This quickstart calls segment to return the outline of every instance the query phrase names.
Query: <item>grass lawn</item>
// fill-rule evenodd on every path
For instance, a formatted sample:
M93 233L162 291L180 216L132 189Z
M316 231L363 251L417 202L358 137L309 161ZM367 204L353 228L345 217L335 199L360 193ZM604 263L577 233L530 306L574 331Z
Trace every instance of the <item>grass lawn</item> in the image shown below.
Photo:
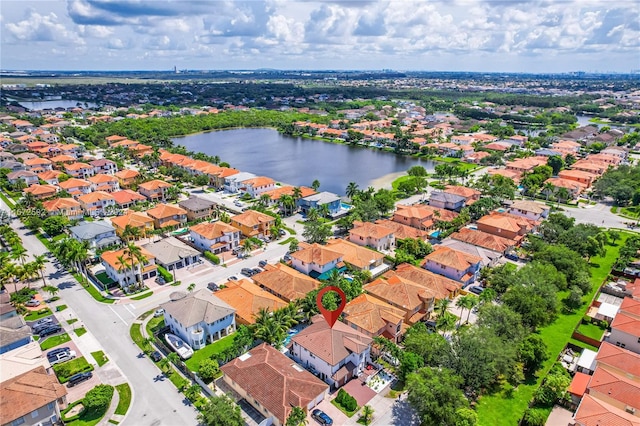
M579 310L570 315L559 314L558 318L550 325L539 330L538 334L542 337L547 345L550 357L538 372L537 380L520 384L510 397L504 392L512 386L505 384L496 392L482 396L479 400L477 406L478 426L513 425L518 423L532 398L533 394L556 361L557 357L569 341L573 331L586 312L588 306L609 273L619 253L620 248L631 234L627 233L621 233L620 242L615 246L607 246L607 251L605 257L595 257L591 259L592 289L585 297L587 303ZM558 296L559 303L567 294L561 292Z
M143 294L133 297L130 298L133 300L140 300L144 299L153 295L153 291L148 291L150 292L144 293Z
M91 352L92 357L94 358L100 368L102 366L109 361L103 351L97 351L95 352Z
M289 245L292 241L297 240L295 237L292 236L288 238L287 239L277 243L280 245Z
M78 419L70 421L65 421L64 424L68 426L93 426L99 423L105 414L109 407L109 406L104 410L90 410L92 411L85 410L81 413Z
M91 284L83 287L91 294L91 296L98 302L110 304L115 302L115 299L111 299L106 297L101 294L99 290L95 288L96 287ZM85 282L81 278L77 273L72 273L75 279L80 283Z
M70 336L66 333L64 333L59 335L53 336L46 339L39 345L43 351L49 349L67 342L71 340Z
M128 383L123 383L115 386L119 396L119 402L115 411L115 415L125 415L131 403L132 394L131 389Z
M604 330L595 324L581 324L578 329L580 333L588 337L592 338L596 340L600 340L604 334Z
M60 305L59 304L56 308L56 311L59 312L63 311L68 308L68 306L64 304Z
M75 328L75 332L78 337L79 337L85 334L87 331L84 327L80 327L76 329Z
M187 384L188 386L189 381L180 375L174 367L171 367L171 370L168 376L169 379L179 391L183 389Z
M227 336L194 352L193 356L185 362L185 363L190 370L195 372L198 370L200 362L205 359L211 358L213 356L220 353L233 345L233 340L234 334Z
M584 349L589 349L595 352L596 352L600 349L596 347L583 342L579 341L575 339L571 338L568 342L574 345L575 345Z
M90 371L94 369L92 365L88 363L85 357L79 357L71 360L60 364L57 364L52 367L61 384L67 382L70 377L77 373Z
M71 319L66 322L70 325L78 321L78 319L77 318L73 318Z
M164 317L162 316L158 316L160 317L155 317L150 320L147 324L146 329L147 333L149 336L153 336L154 332L158 330L163 327L164 327Z
M130 336L135 343L140 347L140 349L144 350L144 338L141 332L141 324L139 323L134 323L131 328L130 331Z
M24 317L25 321L35 321L41 318L43 318L51 315L52 311L48 308L44 308L37 311L33 311Z

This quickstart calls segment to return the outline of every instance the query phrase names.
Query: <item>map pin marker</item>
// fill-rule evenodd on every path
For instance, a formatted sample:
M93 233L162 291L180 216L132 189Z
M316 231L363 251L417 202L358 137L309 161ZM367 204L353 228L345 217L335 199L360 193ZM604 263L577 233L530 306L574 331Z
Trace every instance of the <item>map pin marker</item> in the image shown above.
M343 311L346 304L346 297L344 292L339 288L335 286L327 286L320 290L317 295L316 300L317 306L331 329L340 316ZM328 291L332 291L337 292L341 299L341 302L337 309L333 311L326 309L322 304L322 298Z

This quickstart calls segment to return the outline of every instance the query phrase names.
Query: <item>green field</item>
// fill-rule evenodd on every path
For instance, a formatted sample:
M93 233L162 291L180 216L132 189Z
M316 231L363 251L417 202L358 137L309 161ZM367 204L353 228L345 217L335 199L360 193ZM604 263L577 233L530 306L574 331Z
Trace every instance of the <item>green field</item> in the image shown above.
M194 352L193 356L185 362L188 368L192 371L197 372L201 361L215 356L233 345L233 334L228 336L227 336Z
M571 334L583 317L591 301L608 275L618 255L620 247L625 243L630 234L623 232L616 246L607 246L607 251L605 257L595 257L591 259L591 269L593 288L585 297L588 302L578 311L572 314L560 314L556 320L548 326L540 329L538 333L544 340L547 345L550 356L538 373L537 380L521 384L508 396L508 390L512 387L506 383L496 392L482 396L477 402L478 426L517 425L532 398L534 393L548 373L560 353L571 339ZM558 294L559 305L562 299L566 297L566 291Z

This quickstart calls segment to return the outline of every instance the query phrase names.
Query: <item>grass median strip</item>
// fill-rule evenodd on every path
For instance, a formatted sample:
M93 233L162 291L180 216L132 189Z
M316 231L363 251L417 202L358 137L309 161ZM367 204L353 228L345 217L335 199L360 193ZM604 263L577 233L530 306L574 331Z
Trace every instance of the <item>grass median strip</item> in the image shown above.
M128 383L123 383L115 386L119 396L119 401L117 406L115 410L115 415L125 415L127 412L131 403L132 395L131 388Z
M91 352L92 357L94 358L98 365L100 367L107 363L109 361L103 351L97 351L95 352Z

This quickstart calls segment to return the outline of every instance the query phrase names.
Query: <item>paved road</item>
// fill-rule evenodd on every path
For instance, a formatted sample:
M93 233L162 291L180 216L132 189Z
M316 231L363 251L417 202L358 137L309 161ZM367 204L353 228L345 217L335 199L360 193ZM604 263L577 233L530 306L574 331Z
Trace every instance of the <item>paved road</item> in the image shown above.
M50 262L45 266L45 276L49 285L57 286L61 290L59 295L63 300L79 317L87 330L95 336L110 361L117 365L132 387L134 396L131 408L123 425L154 425L195 425L197 413L192 407L184 404L184 398L169 381L155 382L154 378L160 373L159 369L147 359L138 357L140 351L129 336L129 325L136 314L123 309L121 313L117 313L113 306L96 302L71 275L55 266L53 257L36 237L23 227L20 221L14 220L11 225L18 233L25 247L31 255L48 254ZM9 209L0 199L0 208ZM128 322L121 319L123 315L127 315ZM116 370L113 374L119 374Z

